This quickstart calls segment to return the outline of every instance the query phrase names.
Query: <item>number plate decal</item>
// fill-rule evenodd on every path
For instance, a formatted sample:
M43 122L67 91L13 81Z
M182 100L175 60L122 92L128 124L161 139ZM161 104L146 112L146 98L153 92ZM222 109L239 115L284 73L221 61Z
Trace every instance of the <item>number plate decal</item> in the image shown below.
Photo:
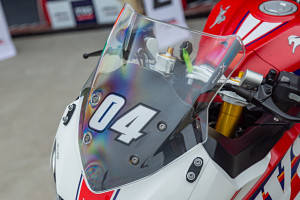
M89 122L89 127L99 132L103 132L107 127L114 117L115 117L125 104L125 98L115 94L109 94L111 95L107 96L95 112L93 116L91 118Z
M134 140L136 140L145 134L142 131L145 126L153 119L158 112L158 111L151 108L145 105L141 104L140 104L135 107L126 113L122 116L112 125L111 129L121 134L117 139L118 140L124 143L129 144Z
M120 117L111 125L110 129L121 135L117 137L117 140L125 144L129 144L133 141L138 139L144 135L142 131L146 126L159 112L159 111L152 108L146 105L140 103L125 113ZM94 130L98 132L102 132L107 129L110 123L125 105L126 101L125 98L116 94L109 94L104 100L95 112L91 118L89 122L89 127Z

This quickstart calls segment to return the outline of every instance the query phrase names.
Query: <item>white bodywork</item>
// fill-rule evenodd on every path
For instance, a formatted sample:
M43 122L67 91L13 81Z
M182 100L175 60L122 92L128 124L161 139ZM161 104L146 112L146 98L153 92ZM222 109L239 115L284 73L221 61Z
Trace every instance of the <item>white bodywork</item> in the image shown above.
M131 199L132 200L164 200L168 199L179 200L184 200L215 199L222 200L229 199L239 190L244 187L250 189L249 186L263 174L267 167L270 159L269 153L265 158L246 170L237 177L233 179L220 167L211 159L202 144L199 144L183 155L159 171L149 176L116 189L121 189L116 199L125 200ZM82 97L75 101L76 108L72 117L67 126L60 123L56 137L56 185L57 193L65 200L76 199L80 184L80 180L83 170L80 156L80 152L78 142L78 131L81 106L84 97ZM201 157L203 160L203 166L199 176L194 183L189 183L186 179L186 174L191 164L196 157ZM63 115L65 116L68 111L67 108Z

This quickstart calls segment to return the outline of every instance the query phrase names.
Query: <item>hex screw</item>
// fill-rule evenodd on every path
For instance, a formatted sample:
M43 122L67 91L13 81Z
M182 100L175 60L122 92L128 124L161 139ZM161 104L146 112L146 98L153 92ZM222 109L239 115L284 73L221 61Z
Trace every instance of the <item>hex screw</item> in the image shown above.
M96 106L100 100L100 96L97 94L93 94L91 98L91 102L92 106Z
M194 182L196 178L196 174L193 172L191 171L187 173L186 177L188 181L193 182Z
M86 145L91 143L92 139L92 133L91 132L87 132L84 136L83 141Z
M68 105L68 111L72 111L74 107L74 105L72 104L70 105Z
M69 117L68 116L64 116L62 119L63 123L66 123L68 121Z
M193 162L193 164L197 167L201 167L203 164L203 160L202 159L198 157L199 158L195 158Z
M138 165L140 159L136 156L134 155L130 157L130 162L131 164L136 166L137 165Z
M158 130L161 131L165 131L167 128L167 124L165 122L161 121L160 121L157 126Z

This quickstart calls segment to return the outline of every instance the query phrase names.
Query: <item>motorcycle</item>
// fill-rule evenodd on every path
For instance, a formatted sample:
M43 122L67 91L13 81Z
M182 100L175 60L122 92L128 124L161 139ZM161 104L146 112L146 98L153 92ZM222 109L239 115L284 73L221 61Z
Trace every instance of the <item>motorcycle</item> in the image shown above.
M300 78L297 74L299 69L300 59L299 36L300 6L297 2L289 0L274 1L270 0L240 1L221 0L215 7L210 14L203 32L196 31L154 20L136 13L129 5L125 5L112 29L104 49L84 56L101 56L97 66L83 87L78 98L67 107L63 114L54 142L51 158L51 164L58 200L154 200L244 199L300 199L300 117L299 113L300 91Z

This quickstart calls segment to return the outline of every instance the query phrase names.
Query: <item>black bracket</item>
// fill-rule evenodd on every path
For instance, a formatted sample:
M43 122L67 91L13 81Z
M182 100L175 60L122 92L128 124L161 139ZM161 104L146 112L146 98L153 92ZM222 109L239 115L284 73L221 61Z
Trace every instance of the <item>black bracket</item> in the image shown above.
M191 183L195 182L197 179L201 171L203 164L203 159L200 157L196 157L198 158L195 158L190 166L188 171L186 175L186 180Z
M68 124L72 117L76 107L76 104L72 104L68 106L68 114L67 112L66 116L64 116L62 120L63 120L63 124L66 126Z

